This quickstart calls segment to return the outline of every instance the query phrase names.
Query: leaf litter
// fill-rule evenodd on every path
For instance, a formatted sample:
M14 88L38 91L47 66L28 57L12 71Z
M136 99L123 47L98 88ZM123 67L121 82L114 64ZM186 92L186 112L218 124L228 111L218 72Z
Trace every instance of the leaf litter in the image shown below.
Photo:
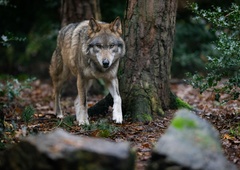
M61 102L66 119L60 120L56 118L53 111L52 88L50 81L35 80L32 84L32 90L26 89L22 94L23 102L20 104L16 103L5 109L5 131L1 138L1 143L7 146L18 142L21 137L31 134L45 133L51 131L56 128L62 128L75 135L96 137L118 142L128 141L136 151L137 158L136 161L136 169L140 170L145 168L151 155L151 151L157 141L168 127L176 110L168 110L164 117L159 117L148 123L138 122L133 122L130 117L125 117L122 125L114 124L111 120L111 107L108 114L90 117L91 126L78 126L74 116L74 102L75 96L64 96ZM217 102L214 99L214 94L207 92L200 94L198 90L194 89L190 86L183 83L176 83L179 81L175 81L171 85L171 89L175 94L198 110L199 116L211 122L219 132L224 152L228 160L234 163L240 168L240 99L223 103ZM33 119L27 124L21 120L21 114L25 106L29 105L33 105L34 109ZM91 107L98 101L102 99L102 95L88 96L88 106ZM6 99L0 98L1 102Z

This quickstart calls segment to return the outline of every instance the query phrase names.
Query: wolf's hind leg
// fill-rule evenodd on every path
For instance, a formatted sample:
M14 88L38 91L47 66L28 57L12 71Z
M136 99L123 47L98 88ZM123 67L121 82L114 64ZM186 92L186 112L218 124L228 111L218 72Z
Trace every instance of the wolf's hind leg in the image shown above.
M59 118L63 118L63 115L60 102L62 87L64 83L65 82L61 80L59 81L53 81L53 86L54 102L54 111L58 119Z
M63 115L60 103L60 100L62 88L64 83L67 79L70 73L70 72L67 67L63 65L62 58L62 57L57 54L56 51L53 54L50 67L50 75L52 79L53 85L54 106L54 111L57 117L59 118L63 118Z

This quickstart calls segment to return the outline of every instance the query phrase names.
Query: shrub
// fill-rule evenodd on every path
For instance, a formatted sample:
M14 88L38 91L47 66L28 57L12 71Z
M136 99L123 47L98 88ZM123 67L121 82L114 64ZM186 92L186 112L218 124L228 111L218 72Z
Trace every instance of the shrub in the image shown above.
M173 50L172 75L174 77L175 77L179 78L184 77L186 72L194 73L197 71L202 72L204 69L206 58L207 55L211 55L214 51L211 42L215 40L216 36L208 29L210 28L206 26L206 22L202 20L197 21L191 18L189 19L191 20L187 21L181 20L176 23L176 30L174 46Z
M203 19L210 24L212 30L215 34L217 36L217 40L213 42L213 44L218 53L214 55L207 56L208 62L206 65L206 75L194 74L195 75L188 74L189 77L193 77L188 82L194 87L200 89L200 93L206 90L212 90L216 95L216 100L219 100L222 93L227 93L231 95L231 99L236 99L239 97L240 77L240 33L239 29L240 21L240 7L236 4L232 4L228 9L224 9L220 7L214 7L210 10L205 10L199 9L197 3L193 3L188 7L197 15L196 19Z
M13 111L9 111L16 109L16 107L22 103L21 93L24 89L31 88L30 83L36 78L29 78L21 82L17 79L16 78L8 77L6 82L4 83L0 82L0 100L1 98L0 107L0 113L2 114L0 118L0 122L2 122L2 126L4 126L4 116L9 112L16 113ZM31 106L26 106L22 113L22 119L25 123L29 123L30 119L31 120L34 113L34 108Z

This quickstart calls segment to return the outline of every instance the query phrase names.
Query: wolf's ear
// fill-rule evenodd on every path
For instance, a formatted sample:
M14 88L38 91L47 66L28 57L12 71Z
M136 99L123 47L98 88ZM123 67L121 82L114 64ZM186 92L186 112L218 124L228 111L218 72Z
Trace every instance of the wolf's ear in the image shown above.
M116 32L120 34L121 35L122 34L122 30L121 21L119 17L117 17L110 25L110 29L112 32Z
M100 24L98 24L96 20L93 18L92 17L89 21L89 29L88 33L90 36L91 33L98 32L102 29L101 28Z

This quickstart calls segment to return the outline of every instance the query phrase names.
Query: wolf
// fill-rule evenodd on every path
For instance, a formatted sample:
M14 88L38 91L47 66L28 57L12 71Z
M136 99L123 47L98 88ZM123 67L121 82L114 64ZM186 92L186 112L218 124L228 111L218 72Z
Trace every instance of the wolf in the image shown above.
M71 74L77 77L77 88L78 94L74 103L76 115L76 119L79 125L89 124L87 109L87 92L92 83L92 79L103 79L109 91L113 98L113 115L112 119L117 123L122 123L123 119L122 112L122 108L121 104L122 102L119 91L119 85L117 77L117 73L120 59L125 55L125 44L122 38L122 26L120 18L118 16L112 23L108 23L97 21L93 18L79 23L73 23L64 27L59 31L56 48L52 56L49 70L53 85L53 95L55 99L54 106L54 112L58 118L63 118L63 113L60 104L60 96L63 85L67 80Z

